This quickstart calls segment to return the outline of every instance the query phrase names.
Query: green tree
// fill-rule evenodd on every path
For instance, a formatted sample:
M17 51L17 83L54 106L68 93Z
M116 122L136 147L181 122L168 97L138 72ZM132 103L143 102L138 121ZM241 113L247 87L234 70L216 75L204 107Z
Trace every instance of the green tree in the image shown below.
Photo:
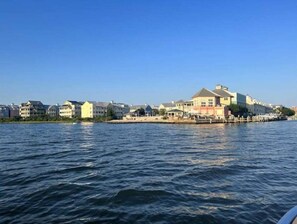
M117 118L116 117L116 114L112 107L108 107L107 110L107 117L109 117L113 119Z
M145 110L142 108L138 109L136 111L139 116L144 116L145 114Z
M231 114L237 117L238 116L247 116L248 111L247 108L240 106L236 104L232 104L228 106L231 112Z
M160 115L163 116L165 115L166 111L165 109L160 109L159 112Z
M153 115L159 115L159 110L157 109L153 109Z
M287 116L294 116L295 115L295 111L289 108L283 107L281 108L278 109L278 110L282 115Z

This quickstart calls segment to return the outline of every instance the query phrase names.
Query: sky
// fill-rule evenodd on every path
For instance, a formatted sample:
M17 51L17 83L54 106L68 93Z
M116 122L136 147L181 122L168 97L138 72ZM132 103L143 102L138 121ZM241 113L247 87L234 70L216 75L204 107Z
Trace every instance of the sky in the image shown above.
M182 99L187 100L202 88L214 89L216 84L228 86L231 91L247 94L264 102L289 106L297 105L297 0L251 0L247 1L227 0L109 0L0 0L0 104L20 103L29 100L40 100L45 104L62 103L66 100L87 100L124 102L130 104L158 104Z

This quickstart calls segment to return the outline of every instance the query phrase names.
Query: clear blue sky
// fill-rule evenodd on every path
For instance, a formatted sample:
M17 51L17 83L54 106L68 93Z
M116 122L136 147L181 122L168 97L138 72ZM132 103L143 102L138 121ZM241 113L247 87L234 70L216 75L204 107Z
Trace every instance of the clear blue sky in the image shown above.
M202 87L213 89L217 82L226 85L232 90L253 96L268 103L283 104L288 106L297 105L297 0L251 0L247 1L231 0L176 0L103 0L62 0L0 0L0 104L21 103L29 99L42 101L47 104L60 103L68 99L126 102L130 104L148 103L153 104L174 100L189 99Z

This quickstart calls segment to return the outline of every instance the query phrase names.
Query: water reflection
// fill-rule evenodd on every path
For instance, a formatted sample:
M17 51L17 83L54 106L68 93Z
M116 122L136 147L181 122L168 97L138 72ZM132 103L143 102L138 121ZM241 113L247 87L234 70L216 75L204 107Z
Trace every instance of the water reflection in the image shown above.
M81 130L81 140L79 146L80 148L85 149L93 149L96 143L95 140L96 142L94 131L94 123L92 122L82 122L80 126Z

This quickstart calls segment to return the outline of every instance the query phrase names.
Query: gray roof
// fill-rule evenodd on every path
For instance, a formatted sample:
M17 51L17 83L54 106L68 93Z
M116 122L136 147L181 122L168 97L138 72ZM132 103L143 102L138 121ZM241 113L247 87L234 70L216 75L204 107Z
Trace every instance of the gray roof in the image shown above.
M141 108L146 109L146 108L151 106L147 105L132 105L134 106L130 106L130 110L136 110Z
M66 100L72 104L77 104L82 105L83 103L78 101Z
M26 103L29 103L33 105L43 105L41 101L36 101L30 100Z
M163 105L165 107L176 107L176 104L174 103L164 103L160 104Z
M234 97L232 95L225 90L221 89L216 89L212 91L214 92L222 97Z
M103 102L89 101L85 101L91 103L96 106L105 107L106 107L111 103L107 102Z
M200 91L195 94L192 98L201 97L219 97L221 96L216 93L205 88L202 88Z
M108 102L97 102L93 105L103 107L108 107L110 103Z
M193 103L193 101L187 100L188 101L180 100L176 102L176 104L180 104L189 103Z
M45 109L49 110L53 108L56 109L59 109L59 106L57 105L45 105L49 107Z

